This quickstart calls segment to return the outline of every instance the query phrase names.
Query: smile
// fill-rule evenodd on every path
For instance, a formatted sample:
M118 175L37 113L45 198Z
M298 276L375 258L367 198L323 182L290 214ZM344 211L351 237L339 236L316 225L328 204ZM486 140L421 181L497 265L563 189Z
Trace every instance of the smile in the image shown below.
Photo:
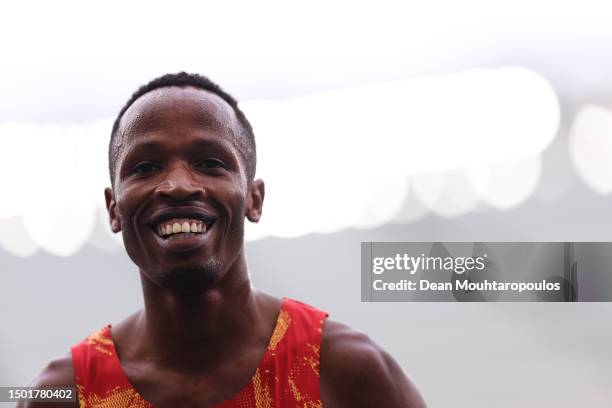
M159 224L156 229L159 236L168 239L182 239L190 237L196 234L203 234L210 227L212 223L207 223L197 219L175 219L167 220Z
M162 210L153 216L150 226L153 231L159 245L166 250L172 252L184 252L196 250L204 245L209 239L209 233L216 223L217 218L211 213L200 208L194 207L174 207Z

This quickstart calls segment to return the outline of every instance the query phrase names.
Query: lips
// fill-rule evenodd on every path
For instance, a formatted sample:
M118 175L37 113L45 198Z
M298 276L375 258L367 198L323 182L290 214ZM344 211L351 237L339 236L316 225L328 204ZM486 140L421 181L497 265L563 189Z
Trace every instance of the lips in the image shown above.
M155 233L158 243L167 250L182 252L195 249L203 245L206 240L207 234L215 223L216 217L210 212L201 208L191 207L173 207L161 210L157 212L151 217L150 226Z

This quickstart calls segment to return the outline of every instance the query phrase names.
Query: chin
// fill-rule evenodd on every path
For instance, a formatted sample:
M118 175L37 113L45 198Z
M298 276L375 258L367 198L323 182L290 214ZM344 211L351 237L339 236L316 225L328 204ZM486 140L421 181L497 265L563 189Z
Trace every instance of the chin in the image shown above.
M198 292L213 287L219 281L221 268L219 262L216 258L211 257L205 263L181 266L162 272L157 279L161 287L173 290L189 292Z

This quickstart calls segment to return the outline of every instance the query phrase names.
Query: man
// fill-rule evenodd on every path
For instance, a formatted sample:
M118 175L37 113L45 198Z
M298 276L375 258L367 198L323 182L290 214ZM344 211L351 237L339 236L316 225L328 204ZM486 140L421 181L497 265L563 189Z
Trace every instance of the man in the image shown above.
M233 98L203 76L181 73L159 77L138 90L121 110L113 126L109 151L111 187L104 190L112 231L122 233L126 251L139 268L144 296L144 308L113 327L107 326L71 349L70 355L51 362L37 378L34 386L77 386L79 401L66 406L97 407L383 407L425 407L422 399L396 362L364 335L330 319L323 312L295 301L277 299L250 286L244 249L244 218L256 223L261 217L264 199L264 182L254 179L256 161L254 135L251 126ZM35 407L34 402L22 406Z

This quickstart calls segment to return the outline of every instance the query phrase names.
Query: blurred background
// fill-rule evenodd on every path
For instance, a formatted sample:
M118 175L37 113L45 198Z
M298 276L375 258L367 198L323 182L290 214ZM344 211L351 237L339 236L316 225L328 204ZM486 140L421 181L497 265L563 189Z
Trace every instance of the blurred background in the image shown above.
M135 89L158 75L184 70L205 74L235 96L254 126L258 148L258 176L267 181L263 221L248 228L247 252L252 279L258 288L277 295L297 298L329 311L332 317L366 332L395 357L422 392L430 407L609 407L612 402L612 332L609 303L544 304L360 303L360 241L610 241L612 178L612 10L605 2L471 1L411 2L177 2L161 5L150 2L107 2L94 8L84 2L13 2L0 6L0 154L0 386L25 386L50 358L68 353L69 347L106 323L115 323L142 305L137 270L123 251L120 236L109 233L102 191L108 185L107 146L113 118Z

